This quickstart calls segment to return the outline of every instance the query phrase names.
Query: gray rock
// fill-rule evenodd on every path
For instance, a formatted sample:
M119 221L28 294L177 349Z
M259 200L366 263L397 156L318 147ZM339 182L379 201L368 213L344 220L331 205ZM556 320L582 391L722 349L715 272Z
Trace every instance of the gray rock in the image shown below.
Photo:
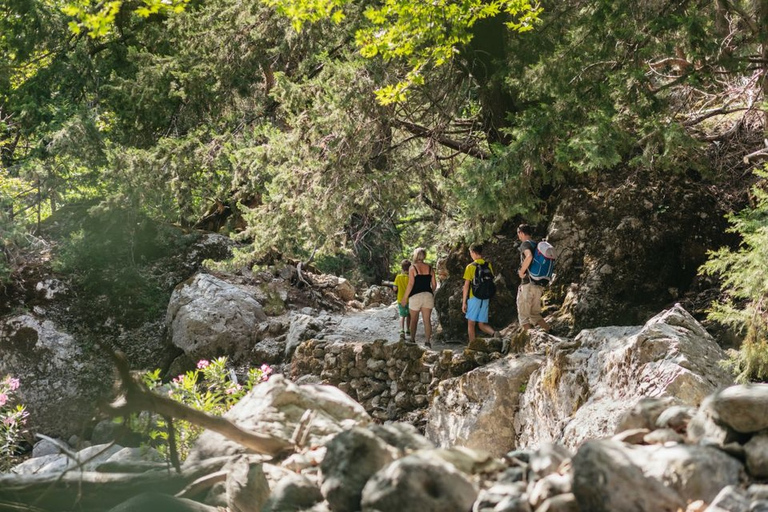
M752 384L746 385L732 386L716 393L708 404L713 412L713 416L717 418L723 423L739 433L754 433L768 428L768 384Z
M661 415L657 418L655 427L660 428L668 428L678 432L685 432L689 422L697 410L689 406L685 406L675 405L664 410Z
M546 441L560 442L572 449L585 440L603 438L622 428L655 428L655 421L668 403L695 405L715 390L731 383L731 378L718 364L726 355L703 327L678 304L657 315L641 327L606 327L582 331L573 342L559 344L553 347L545 364L532 374L525 393L520 400L520 411L513 417L521 447L536 446ZM640 399L648 396L670 398L669 402L650 402L642 413L643 421L622 418L622 414L635 407Z
M452 465L436 459L428 460L411 455L400 459L387 466L374 475L363 488L361 512L465 512L471 509L477 497L477 491L470 481Z
M268 381L257 385L231 409L223 416L246 430L254 432L265 433L287 441L291 440L298 424L307 411L312 411L314 416L307 428L307 442L311 445L323 445L339 432L357 425L365 425L371 420L361 405L334 386L310 384L298 386L281 375L272 375ZM243 453L247 451L241 445L211 431L204 431L190 452L186 463L191 465L211 457Z
M383 441L368 430L360 428L355 428L338 434L327 446L327 452L320 466L322 474L321 492L330 505L334 512L357 512L360 508L361 496L364 487L371 476L394 460L396 453Z
M393 423L384 425L374 424L369 427L370 431L389 445L397 449L400 456L402 456L416 450L426 450L434 448L434 445L425 437L420 434L414 425L406 423Z
M63 451L58 444L47 439L43 439L33 445L32 456L33 458L37 458L49 455L55 455L59 454ZM61 444L66 445L65 441L57 440Z
M268 320L261 305L251 294L237 286L207 274L199 274L177 286L170 299L166 315L166 321L172 343L194 359L214 357L221 353L227 353L236 358L242 356L257 341L255 337L259 323Z
M536 512L579 512L581 510L575 497L572 493L565 493L546 499L536 510Z
M323 501L323 496L319 488L302 475L291 473L280 480L274 488L262 511L260 512L294 512L307 509Z
M261 512L263 506L269 497L270 491L268 483L260 463L253 462L246 457L239 457L226 465L223 469L227 471L225 488L226 488L227 505L229 512Z
M516 448L516 434L512 420L518 413L518 402L532 372L538 369L544 359L539 356L525 356L517 358L505 358L474 370L459 377L441 382L427 414L426 437L439 446L464 446L485 451L498 456Z
M52 321L39 319L31 314L0 319L0 378L9 375L20 380L20 387L15 392L15 398L25 405L29 414L26 426L34 431L42 432L49 436L67 439L72 435L81 433L90 422L93 414L93 404L100 397L106 396L110 392L113 379L111 364L95 351L84 352L79 342L71 335L61 331Z
M761 479L768 478L768 434L762 434L753 437L744 445L746 456L746 463L749 474L755 479Z
M218 508L209 506L190 500L171 496L159 493L145 493L134 497L108 510L108 512L217 512Z
M717 449L699 446L676 445L672 447L623 445L614 441L589 441L582 445L573 460L573 491L581 508L597 512L618 510L630 512L651 510L658 511L675 511L689 502L700 500L710 502L724 486L739 484L744 469L740 462Z
M750 512L750 500L746 492L736 486L730 485L723 488L711 502L704 512Z

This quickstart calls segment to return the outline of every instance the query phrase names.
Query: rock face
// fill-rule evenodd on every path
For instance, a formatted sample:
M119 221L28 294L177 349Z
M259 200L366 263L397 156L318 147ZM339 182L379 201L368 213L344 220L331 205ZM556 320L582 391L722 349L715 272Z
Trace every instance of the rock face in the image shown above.
M717 363L726 356L701 325L679 305L656 316L639 328L601 328L583 331L574 341L554 345L545 364L532 375L514 420L519 436L519 446L536 446L545 441L561 442L570 447L578 446L584 439L604 437L614 432L622 414L630 410L641 397L672 398L677 403L697 406L708 394L731 383L732 379Z
M517 448L535 447L547 442L557 442L573 448L590 438L601 438L613 434L624 415L643 397L666 398L664 409L674 404L698 406L708 394L731 383L731 378L717 364L726 355L697 321L679 305L650 319L643 327L616 327L585 330L573 340L565 340L539 333L533 335L528 345L534 352L513 356L440 383L428 411L427 435L435 444L470 446L498 454ZM672 429L687 419L685 409L677 411L678 416L665 419Z
M477 369L459 377L443 381L438 387L427 417L426 436L440 447L459 445L483 450L498 456L516 448L517 438L513 422L517 415L521 394L525 392L531 374L542 365L544 357L536 355L529 355L516 358L506 358Z
M267 317L261 304L250 294L238 287L208 274L198 274L175 288L169 303L166 318L172 342L177 347L192 358L209 358L224 354L231 354L237 357L242 355L255 343L258 323L265 321Z
M84 427L89 423L93 413L93 403L99 396L106 395L111 386L111 368L92 353L87 353L80 348L72 336L59 330L51 321L40 320L30 314L8 318L0 322L0 376L10 375L20 380L21 385L17 392L21 403L26 405L36 428L54 436L66 438L74 434L81 434Z
M268 381L257 386L226 413L225 417L245 430L268 434L290 442L306 411L313 411L313 417L304 435L306 445L316 446L324 443L342 430L360 424L366 424L371 420L363 408L348 396L334 387L314 384L298 385L280 375L274 375ZM242 446L210 431L206 431L202 434L193 450L189 455L188 462L192 463L212 457L244 452Z

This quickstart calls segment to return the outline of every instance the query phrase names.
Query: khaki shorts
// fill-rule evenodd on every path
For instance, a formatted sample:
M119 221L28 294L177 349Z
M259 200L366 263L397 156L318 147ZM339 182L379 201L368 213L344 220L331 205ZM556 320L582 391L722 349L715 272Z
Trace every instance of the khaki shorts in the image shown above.
M535 325L542 320L541 311L541 298L543 291L543 287L532 284L525 284L519 286L517 297L517 301L518 317L520 326L526 325Z
M422 309L434 309L434 297L432 293L428 292L421 292L409 298L408 306L411 311L418 311Z

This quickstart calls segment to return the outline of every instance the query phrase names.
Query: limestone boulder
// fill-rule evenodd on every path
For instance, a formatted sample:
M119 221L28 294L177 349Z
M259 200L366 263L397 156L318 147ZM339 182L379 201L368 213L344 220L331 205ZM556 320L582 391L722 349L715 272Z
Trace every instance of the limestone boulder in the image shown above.
M586 441L579 449L573 460L573 492L581 510L597 512L624 511L629 512L660 511L673 512L686 509L686 504L700 500L710 503L724 487L738 484L743 476L743 465L736 459L713 447L680 445L671 447L627 445L613 440Z
M512 422L518 413L519 399L526 391L530 375L542 366L544 358L535 354L501 359L458 377L441 382L427 413L426 437L439 446L463 446L484 450L495 455L502 455L516 447L516 433Z
M34 431L40 431L52 436L66 439L75 434L80 434L90 422L93 415L93 404L100 397L108 396L112 381L112 370L109 362L91 352L84 351L73 336L60 330L51 320L43 320L32 315L21 315L0 319L0 379L8 375L20 380L20 386L16 392L16 398L28 408L29 416L26 425Z
M573 449L586 439L609 437L624 419L625 413L630 410L644 397L673 398L670 404L696 406L708 395L732 382L731 377L718 364L726 355L701 325L680 306L676 306L653 317L642 327L608 327L582 331L573 342L562 342L554 345L546 362L532 374L520 402L520 410L514 418L521 447L536 446L546 441L560 442Z
M272 375L269 380L256 386L223 416L245 430L273 436L287 441L291 440L297 427L306 413L312 415L305 432L303 444L309 446L323 445L338 433L358 425L365 425L370 422L370 418L361 405L356 402L336 387L314 384L297 385L281 375ZM187 463L191 464L212 457L244 453L246 448L211 431L204 431L188 456Z
M444 512L465 512L471 509L479 493L467 477L452 465L437 458L429 459L415 455L409 455L389 464L374 475L365 486L362 493L362 512L386 512L390 511L411 512L439 511Z
M267 317L261 304L249 293L236 285L229 283L209 274L198 274L176 287L169 302L166 317L166 321L172 343L190 357L194 359L215 357L223 354L227 354L236 358L246 353L257 340L256 334L259 330L259 324L266 321Z

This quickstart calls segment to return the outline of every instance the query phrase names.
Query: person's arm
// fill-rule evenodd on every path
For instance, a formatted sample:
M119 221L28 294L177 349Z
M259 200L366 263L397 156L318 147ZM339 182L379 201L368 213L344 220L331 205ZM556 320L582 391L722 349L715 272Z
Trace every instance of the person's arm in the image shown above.
M468 280L464 280L464 284L462 292L463 297L462 304L462 312L465 313L467 312L467 303L469 295L470 287L470 281Z
M436 290L437 286L435 274L434 269L433 270L430 266L431 280L431 288L433 292Z
M524 259L519 270L518 275L522 280L525 276L525 275L529 268L533 258L533 254L529 248L524 249Z
M414 284L415 276L415 269L413 265L409 270L409 274L408 285L404 293L403 297L400 304L404 307L408 305L408 300L409 296Z

